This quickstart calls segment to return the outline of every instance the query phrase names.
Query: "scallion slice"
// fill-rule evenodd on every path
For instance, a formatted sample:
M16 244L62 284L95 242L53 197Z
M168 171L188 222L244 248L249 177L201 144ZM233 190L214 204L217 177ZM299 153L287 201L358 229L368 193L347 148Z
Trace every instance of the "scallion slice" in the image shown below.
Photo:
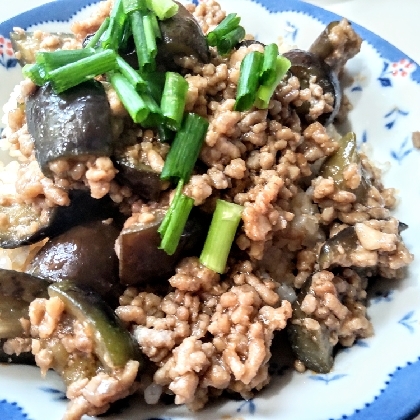
M157 53L156 34L156 30L154 22L154 18L155 20L157 16L150 12L146 12L143 17L143 25L146 39L146 43L148 52L153 59L155 58Z
M274 79L269 83L262 84L258 89L255 102L255 106L260 109L267 109L269 105L269 102L276 88L285 75L289 69L291 65L290 61L286 57L280 56L276 58L274 75Z
M154 57L147 43L147 39L154 36L154 31L150 34L146 35L145 31L144 20L143 21L144 13L141 11L135 11L130 14L132 32L136 48L137 58L138 56L139 69L141 72L146 71L153 71L155 66Z
M59 50L52 52L38 52L36 55L36 63L43 67L47 73L49 73L54 70L65 65L76 62L84 58L90 57L95 54L95 49L91 48L82 48L84 49L66 50Z
M117 67L117 56L115 52L111 50L104 50L93 55L56 69L48 73L47 74L47 78L51 83L56 93L60 93L89 79L101 74L112 71Z
M236 13L231 13L226 16L212 31L207 34L207 40L210 46L218 46L220 40L226 35L230 32L236 29L239 25L241 19L237 15Z
M122 0L123 7L124 13L128 15L133 12L139 10L144 11L147 9L147 5L145 1L146 0Z
M219 199L216 204L216 208L212 218L212 220L200 258L200 262L207 267L216 272L221 274L225 271L227 259L241 218L243 210L242 206Z
M179 181L173 200L158 230L161 236L161 243L159 248L164 250L167 254L171 255L175 252L189 216L194 204L194 200L186 195L182 194L183 185L184 185L183 181Z
M219 41L217 47L219 54L224 55L228 54L238 43L244 39L245 35L245 30L242 26L238 26L238 27L222 37Z
M186 100L188 89L188 82L180 74L172 72L167 72L166 75L164 88L162 96L161 105L162 113L166 120L169 127L175 131L180 128L183 116Z
M139 92L145 90L146 86L146 82L135 69L130 66L124 59L117 55L117 62L118 68L122 75L126 76L125 77L135 89L135 90Z
M116 72L108 75L109 80L127 111L135 123L142 123L148 116L150 111L143 97L137 92L135 90L131 84L122 74Z
M127 16L124 12L123 4L122 0L116 0L112 9L110 16L110 22L107 29L104 33L102 38L101 46L105 49L109 48L115 51L117 51L122 41L125 27L125 23Z
M187 113L180 129L177 133L166 159L160 178L165 180L170 179L182 180L188 182L205 139L209 123L205 118L193 113Z
M253 105L255 101L259 84L259 77L263 63L263 54L257 51L253 51L247 54L241 63L240 69L240 73L234 109L238 111L244 111L250 109Z
M260 76L260 84L269 85L273 83L276 78L277 74L277 66L276 62L278 55L278 48L277 44L273 43L265 46L264 51L264 59L262 68Z
M169 225L171 215L179 200L180 196L181 196L184 185L184 181L180 180L179 179L176 190L169 208L165 215L165 216L160 225L158 229L158 233L163 237L165 234Z
M100 27L96 32L90 39L88 43L86 44L84 48L87 49L91 48L95 48L100 39L106 30L107 30L110 23L110 17L106 17Z
M34 83L38 86L42 86L47 81L46 78L46 74L44 69L39 64L35 63L33 64L27 64L23 67L22 72L24 76L31 79L33 83Z
M169 18L173 16L178 12L179 6L172 0L146 0L148 8L154 12L160 20L164 20Z

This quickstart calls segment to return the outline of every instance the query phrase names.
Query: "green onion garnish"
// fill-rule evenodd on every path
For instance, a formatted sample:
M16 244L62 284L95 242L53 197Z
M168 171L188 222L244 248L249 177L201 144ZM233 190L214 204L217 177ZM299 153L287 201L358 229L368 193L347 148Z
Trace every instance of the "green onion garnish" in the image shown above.
M143 25L146 39L146 43L148 52L153 59L155 58L157 53L156 34L156 28L154 22L157 16L150 12L146 12L143 17Z
M264 84L268 85L273 83L276 77L277 73L277 68L276 62L278 55L278 48L277 44L273 43L268 45L264 47L264 59L262 68L260 76L260 84Z
M241 19L237 15L236 13L231 13L226 16L212 31L207 34L207 40L210 46L218 46L220 40L230 32L236 29L239 25Z
M183 116L186 100L188 89L188 82L180 74L172 72L167 72L166 75L164 88L162 96L161 105L162 113L166 120L169 127L175 131L180 128Z
M257 92L255 103L256 107L260 109L267 109L269 105L269 102L276 88L285 75L289 69L291 65L290 61L286 57L280 56L276 58L275 66L274 79L269 83L262 84L259 88Z
M110 17L106 17L100 27L96 32L90 39L88 43L86 44L84 48L87 49L91 48L95 48L100 39L106 30L107 30L110 23Z
M110 16L110 22L107 29L104 33L101 45L103 49L109 48L117 51L122 41L125 28L125 23L127 16L124 12L122 0L116 0L112 9Z
M165 81L166 76L164 72L156 72L150 73L143 73L142 76L145 81L146 81L147 85L147 91L156 102L159 103L161 102Z
M174 198L158 230L161 236L161 243L159 248L164 250L167 254L171 255L175 252L189 216L194 204L194 200L186 195L182 194L183 182L179 181Z
M178 12L179 6L172 0L146 0L146 3L149 9L155 13L160 20L164 20L169 18L173 16Z
M238 111L244 111L250 109L254 103L259 85L259 77L263 63L263 54L257 51L253 51L247 54L241 63L240 69L240 73L234 109Z
M123 7L124 13L128 15L132 12L142 10L140 11L145 11L147 6L144 0L122 0Z
M85 58L73 63L69 64L47 73L47 77L50 81L56 93L60 93L89 79L101 74L114 70L117 65L117 56L115 52L111 50L106 50L97 53L89 57Z
M239 26L221 38L218 43L217 47L218 51L221 55L225 55L229 53L234 47L236 45L241 41L242 41L245 36L245 29L241 26Z
M161 175L161 179L178 179L188 182L206 136L209 123L205 118L193 113L187 113L180 129L177 133L166 159Z
M181 195L182 195L182 191L184 186L184 182L183 180L179 180L171 204L166 213L164 218L161 223L158 229L158 233L163 237L165 234L169 225L171 217L171 215L178 202Z
M147 39L154 36L154 30L152 30L152 33L146 35L145 31L144 20L143 21L144 13L141 11L133 11L130 16L131 22L131 26L137 54L139 66L140 71L153 71L155 66L153 52L149 47L147 43Z
M146 82L135 69L130 66L124 59L117 55L117 61L118 69L121 73L129 82L133 86L136 91L140 92L145 90L146 86Z
M155 13L149 13L150 19L155 35L155 36L157 39L161 39L161 33L157 17Z
M122 103L123 103L129 114L135 123L141 123L148 117L150 110L145 101L143 97L137 92L136 92L131 84L122 74L118 73L112 73L108 75L108 76L111 83Z
M38 86L42 86L47 81L46 79L46 75L45 71L41 65L35 63L33 64L27 64L23 67L22 72L24 76L29 78Z
M49 73L54 70L58 68L85 58L90 57L95 54L95 49L91 48L82 48L84 49L66 50L59 50L52 52L38 52L36 55L36 63L45 69L46 73Z
M221 274L225 271L227 259L240 221L243 210L242 206L219 199L216 204L216 208L212 218L212 220L200 258L200 262L207 267L216 272Z

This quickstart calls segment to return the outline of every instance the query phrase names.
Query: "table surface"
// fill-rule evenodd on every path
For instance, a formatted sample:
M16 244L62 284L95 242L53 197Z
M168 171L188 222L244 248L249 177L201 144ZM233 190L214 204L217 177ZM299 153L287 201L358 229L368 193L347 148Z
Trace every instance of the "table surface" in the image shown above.
M365 27L393 44L415 61L420 63L420 49L417 42L420 38L420 25L418 21L420 14L420 0L399 0L398 2L394 0L306 0L307 2L318 6L345 17ZM28 7L28 3L33 8L50 1L48 0L15 1L12 6L8 0L0 0L1 12L1 20L5 20L19 13ZM411 420L420 420L420 414L419 416Z

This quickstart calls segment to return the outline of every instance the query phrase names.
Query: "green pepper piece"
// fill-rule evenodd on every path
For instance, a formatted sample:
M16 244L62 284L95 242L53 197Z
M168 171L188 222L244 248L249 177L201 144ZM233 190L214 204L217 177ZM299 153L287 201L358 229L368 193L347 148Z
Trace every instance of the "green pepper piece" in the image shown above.
M140 357L138 348L130 334L124 327L119 319L108 305L104 303L100 296L94 292L81 289L69 281L62 281L50 285L48 289L48 293L50 297L59 297L64 303L66 311L81 322L86 323L90 326L93 332L93 338L95 345L95 353L105 368L113 369L123 367L129 360L138 360Z

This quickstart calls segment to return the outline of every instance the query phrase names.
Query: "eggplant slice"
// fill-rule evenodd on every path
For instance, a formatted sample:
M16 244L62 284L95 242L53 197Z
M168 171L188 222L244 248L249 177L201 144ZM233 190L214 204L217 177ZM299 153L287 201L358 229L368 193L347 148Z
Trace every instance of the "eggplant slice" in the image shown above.
M118 303L118 298L122 291L118 276L118 259L115 253L114 244L121 230L113 223L106 223L99 220L76 226L47 242L39 251L30 264L26 271L35 276L57 282L64 280L70 280L82 289L88 287L95 291L108 303L112 305Z
M59 94L54 93L52 86L48 83L41 87L26 100L26 111L28 130L34 140L35 156L43 173L48 177L52 176L49 165L53 161L64 158L77 158L87 156L110 156L112 151L111 109L104 88L98 81L90 80Z
M90 220L103 219L114 217L117 211L115 205L108 195L100 199L95 199L90 196L90 192L86 190L72 190L69 192L70 202L70 206L58 206L50 208L48 212L48 216L41 219L39 211L30 205L23 203L17 203L10 206L0 206L0 214L6 215L9 221L7 225L0 227L0 248L11 249L26 245L33 244L47 237L54 237L77 225ZM38 226L34 232L31 226Z
M187 256L195 255L201 251L209 224L208 217L201 211L193 209L187 222L176 251L173 255L168 255L164 250L159 249L161 238L158 229L165 215L165 210L158 208L155 212L155 217L153 221L145 223L141 222L137 223L123 229L117 241L117 246L119 257L119 273L120 281L126 285L133 285L138 284L145 285L156 284L156 281L167 279L175 273L175 268L178 262L183 258Z
M338 77L328 65L315 54L302 50L294 49L282 54L291 61L290 73L299 79L301 89L309 88L311 78L315 77L318 85L322 87L324 94L331 93L334 98L334 103L332 112L326 114L322 114L317 120L325 126L332 123L340 108L342 93ZM314 122L309 115L310 102L304 100L303 104L296 108L297 113L305 125L309 123Z

